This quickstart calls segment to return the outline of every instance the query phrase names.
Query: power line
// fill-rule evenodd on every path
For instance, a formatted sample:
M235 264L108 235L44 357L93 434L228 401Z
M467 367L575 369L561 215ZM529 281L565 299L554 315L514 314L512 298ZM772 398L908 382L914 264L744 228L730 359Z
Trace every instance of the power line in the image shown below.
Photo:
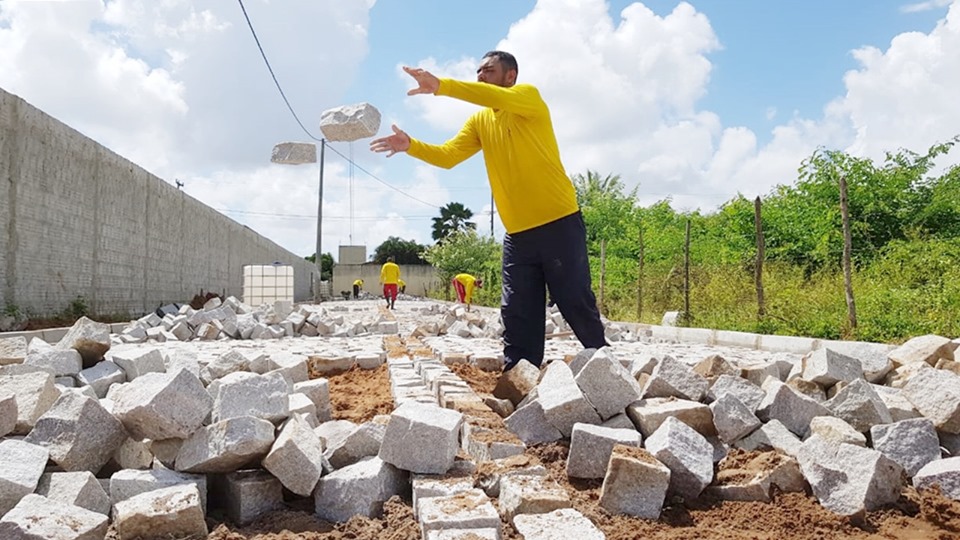
M286 96L268 60L264 50L250 20L242 0L237 0L240 6L249 28L257 45L262 57L273 80L289 110L303 131L314 140L321 141L308 131L297 115Z
M354 162L349 158L345 156L339 151L328 144L327 147L342 158L351 163L356 168L365 173L373 179L390 188L414 200L430 207L439 209L441 207L431 203L422 200L409 194L390 184L380 179L375 175Z
M271 66L250 19L242 0L237 0L240 6L249 28L270 74L287 107L298 124L307 136L316 141L326 144L326 141L315 136L306 128L299 118L286 96ZM328 144L327 147L332 150L355 167L359 169L377 181L411 199L431 207L440 209L440 207L422 200L407 193L385 182L357 164L351 159L345 156L337 150Z

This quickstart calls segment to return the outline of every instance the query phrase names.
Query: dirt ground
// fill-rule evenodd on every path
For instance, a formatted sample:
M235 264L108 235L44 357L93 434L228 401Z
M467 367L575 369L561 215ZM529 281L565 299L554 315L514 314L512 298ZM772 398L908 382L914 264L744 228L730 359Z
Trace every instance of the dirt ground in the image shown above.
M588 517L611 539L690 540L768 540L779 539L812 540L846 539L949 540L960 539L960 502L950 500L935 492L920 492L906 487L898 503L854 520L839 517L822 508L809 493L776 493L773 503L721 501L703 497L692 503L680 504L669 500L659 521L650 521L619 515L611 515L598 506L601 481L570 481L564 472L568 448L566 441L529 448L526 454L531 460L540 460L547 468L551 477L568 490L575 508ZM290 510L272 513L244 528L210 520L210 540L417 540L421 537L409 501L395 497L385 504L383 517L379 519L356 517L344 524L332 524L313 517L309 499L292 501ZM335 418L360 422L392 410L386 366L372 371L353 370L328 377ZM451 368L478 392L491 392L498 375L482 371L471 366L462 365ZM516 540L521 538L509 524L503 523L503 539Z

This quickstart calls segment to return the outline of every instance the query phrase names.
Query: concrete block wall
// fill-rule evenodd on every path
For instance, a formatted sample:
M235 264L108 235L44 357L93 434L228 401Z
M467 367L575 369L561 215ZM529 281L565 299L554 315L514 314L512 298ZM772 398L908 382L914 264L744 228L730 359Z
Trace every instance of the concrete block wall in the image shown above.
M141 314L167 303L188 301L201 290L240 297L242 293L242 266L249 264L271 264L276 261L295 267L295 301L310 300L314 265L200 202L12 94L0 88L0 300L38 317L62 312L77 296L83 296L92 314Z

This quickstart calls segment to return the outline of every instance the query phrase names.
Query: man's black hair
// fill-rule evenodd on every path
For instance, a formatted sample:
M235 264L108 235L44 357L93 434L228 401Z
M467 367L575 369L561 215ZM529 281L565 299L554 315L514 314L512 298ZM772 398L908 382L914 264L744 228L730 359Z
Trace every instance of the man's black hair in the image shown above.
M506 71L513 70L519 73L517 59L510 53L496 50L487 52L482 58L494 57L499 61Z

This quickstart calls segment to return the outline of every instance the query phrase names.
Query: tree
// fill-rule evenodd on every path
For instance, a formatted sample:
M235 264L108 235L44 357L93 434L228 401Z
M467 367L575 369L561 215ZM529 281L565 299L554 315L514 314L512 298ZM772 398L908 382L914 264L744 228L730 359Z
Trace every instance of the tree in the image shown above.
M331 253L323 253L321 256L321 280L328 281L332 279L334 260ZM312 263L316 263L315 254L312 254L303 258Z
M433 227L432 238L439 243L452 234L476 229L476 224L467 220L473 217L473 212L462 204L455 202L451 202L444 207L440 208L440 216L433 218Z
M381 264L385 263L390 256L394 257L397 264L423 265L428 264L422 257L423 253L427 248L423 245L419 244L413 240L405 240L391 236L376 248L373 257L373 262Z

